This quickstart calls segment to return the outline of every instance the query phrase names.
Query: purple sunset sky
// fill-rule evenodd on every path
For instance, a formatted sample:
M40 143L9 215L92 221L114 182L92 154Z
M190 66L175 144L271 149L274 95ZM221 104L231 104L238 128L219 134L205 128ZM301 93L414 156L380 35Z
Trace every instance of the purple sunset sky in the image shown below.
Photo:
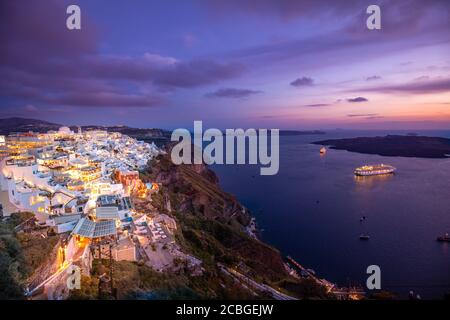
M0 0L0 117L16 116L41 119L66 124L121 124L139 127L192 127L193 120L203 120L205 127L233 128L242 127L302 129L356 128L361 129L450 129L450 0L399 0L393 1L367 0L164 0L107 1L103 0L63 0L17 1ZM382 11L382 30L369 31L366 27L366 7L371 4L379 4ZM80 5L82 17L82 30L68 30L65 25L66 7L70 4Z

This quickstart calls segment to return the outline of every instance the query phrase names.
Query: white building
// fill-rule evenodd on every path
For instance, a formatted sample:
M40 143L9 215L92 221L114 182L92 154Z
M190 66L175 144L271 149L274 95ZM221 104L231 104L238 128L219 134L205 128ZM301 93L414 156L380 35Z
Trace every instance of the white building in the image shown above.
M89 131L82 134L76 134L68 127L61 127L58 131L45 134L30 133L13 135L5 139L0 137L0 143L6 139L6 148L11 144L21 154L8 157L0 161L0 186L2 211L6 214L16 211L31 211L35 213L40 221L44 221L52 215L92 214L97 206L105 206L97 199L102 198L107 202L112 199L117 202L119 216L122 221L131 215L132 205L124 190L123 185L112 181L112 174L116 169L125 170L134 170L145 167L152 158L161 152L156 146L141 142L120 133L109 133L103 130Z

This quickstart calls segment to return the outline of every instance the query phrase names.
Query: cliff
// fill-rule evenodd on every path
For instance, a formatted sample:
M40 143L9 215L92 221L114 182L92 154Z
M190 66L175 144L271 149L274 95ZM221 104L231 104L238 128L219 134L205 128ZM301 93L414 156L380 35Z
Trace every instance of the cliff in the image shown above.
M282 290L286 293L301 298L321 298L328 297L323 288L314 284L311 286L308 281L294 278L289 275L285 266L280 252L249 234L246 227L251 223L251 217L248 211L230 194L220 189L217 176L205 165L173 165L168 155L163 155L153 160L148 170L142 173L142 180L161 183L160 191L152 196L152 205L159 211L173 216L176 220L179 227L176 236L177 241L185 251L191 253L202 260L208 279L205 285L215 292L219 297L234 297L230 290L220 286L215 279L224 278L218 265L224 265L260 283L265 283Z
M184 165L176 166L171 163L169 156L165 155L157 158L151 165L151 169L143 174L144 180L151 181L156 181L162 184L161 192L153 197L153 203L160 211L175 216L182 227L181 242L206 258L211 262L227 262L239 256L241 262L251 266L255 274L260 274L273 280L278 280L287 276L280 253L275 249L248 235L245 227L249 225L251 217L247 210L237 201L235 197L221 190L218 184L218 179L214 172L204 165Z

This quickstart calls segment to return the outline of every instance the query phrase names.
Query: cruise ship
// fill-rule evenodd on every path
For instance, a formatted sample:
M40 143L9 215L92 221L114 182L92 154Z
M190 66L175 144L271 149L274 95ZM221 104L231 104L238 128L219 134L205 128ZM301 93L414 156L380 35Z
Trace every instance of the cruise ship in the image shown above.
M396 168L390 165L380 164L376 165L366 165L355 169L354 173L358 176L369 176L376 175L391 174L395 172Z

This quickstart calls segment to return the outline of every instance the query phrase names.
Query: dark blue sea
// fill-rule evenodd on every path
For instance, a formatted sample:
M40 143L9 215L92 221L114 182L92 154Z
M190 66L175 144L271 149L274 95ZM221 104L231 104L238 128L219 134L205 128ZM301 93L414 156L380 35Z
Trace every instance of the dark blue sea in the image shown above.
M450 292L450 243L438 243L436 237L450 231L450 159L429 159L377 156L330 149L324 157L319 154L320 147L309 142L327 139L407 133L396 131L358 131L334 130L322 135L292 136L280 136L280 170L276 176L259 176L259 165L216 165L212 168L219 176L221 186L227 191L235 195L252 213L262 231L262 239L280 250L285 255L290 255L305 266L314 269L317 275L341 286L352 284L365 285L367 277L366 268L370 265L380 265L382 289L393 291L400 298L406 298L410 289L424 298L442 298L445 292ZM397 168L396 174L391 176L367 177L360 180L354 176L353 170L361 165L378 163L390 164ZM425 131L418 134L450 138L450 131ZM361 241L358 236L363 233L370 235L370 241ZM365 215L365 221L359 221Z

